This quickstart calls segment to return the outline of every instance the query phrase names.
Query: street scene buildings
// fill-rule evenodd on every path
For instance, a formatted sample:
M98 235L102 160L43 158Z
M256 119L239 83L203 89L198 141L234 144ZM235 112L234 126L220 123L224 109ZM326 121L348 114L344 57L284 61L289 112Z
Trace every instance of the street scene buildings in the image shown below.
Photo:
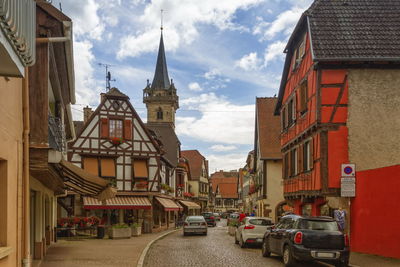
M170 3L137 1L133 4L86 1L79 4L40 0L0 0L0 266L205 266L400 266L400 236L397 227L400 178L400 51L400 2L392 0L311 0L289 6L294 1L281 1L280 6L284 11L269 22L277 11L262 1L231 3L233 11L218 13L225 7L206 4L197 9L182 1L178 5L184 12ZM211 25L221 33L229 29L231 39L222 40L207 32L206 41L195 38ZM265 63L257 54L249 38L235 36L236 32L255 35L265 52ZM99 86L94 74L93 64L106 67L106 86ZM241 60L230 61L226 53L238 53L239 47L249 49ZM94 63L94 55L84 58L84 52L111 60L113 64ZM83 34L96 15L104 24ZM106 43L121 38L120 51L106 47ZM153 10L157 9L162 28L155 31ZM175 11L165 23L163 4ZM103 8L121 7L115 18ZM144 15L130 14L132 6L142 9ZM208 55L220 43L225 45L217 54ZM84 10L84 24L79 16L75 4ZM266 45L277 34L282 34L283 39ZM243 26L251 18L257 22L251 27ZM152 56L139 62L140 53ZM173 24L182 17L186 19L183 24ZM136 35L129 35L130 28L136 28ZM82 84L82 75L92 75ZM284 28L290 18L293 27ZM133 17L126 23L126 13ZM202 236L186 236L202 232ZM118 25L119 31L110 31Z

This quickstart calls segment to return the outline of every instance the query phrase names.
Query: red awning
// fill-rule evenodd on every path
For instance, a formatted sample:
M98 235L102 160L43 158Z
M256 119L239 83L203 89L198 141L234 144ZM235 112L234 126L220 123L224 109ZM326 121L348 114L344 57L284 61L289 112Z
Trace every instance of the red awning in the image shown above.
M162 205L165 211L179 211L180 209L179 207L173 200L165 198L157 197L156 196L157 201Z
M84 209L151 209L152 207L151 203L147 197L129 196L118 196L113 198L108 199L102 202L94 198L90 197L83 197L83 205Z

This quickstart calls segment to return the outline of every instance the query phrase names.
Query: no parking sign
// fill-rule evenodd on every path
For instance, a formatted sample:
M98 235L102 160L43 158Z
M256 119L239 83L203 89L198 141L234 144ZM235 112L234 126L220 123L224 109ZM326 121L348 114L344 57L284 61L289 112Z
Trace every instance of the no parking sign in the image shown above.
M341 164L341 177L355 177L355 164Z

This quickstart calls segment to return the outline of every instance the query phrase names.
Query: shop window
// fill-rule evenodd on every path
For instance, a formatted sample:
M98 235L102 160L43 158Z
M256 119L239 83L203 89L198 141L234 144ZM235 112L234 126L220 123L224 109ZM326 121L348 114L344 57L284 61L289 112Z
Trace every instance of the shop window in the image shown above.
M1 213L0 220L0 248L3 247L7 246L7 221L8 215L7 217L8 212L7 208L8 200L8 194L7 190L8 186L7 187L8 182L7 171L7 161L3 160L0 159L0 215Z
M311 204L304 204L302 207L302 215L305 216L311 216L312 206Z
M110 119L112 120L109 120L109 137L112 138L123 138L123 120L114 119Z
M133 162L133 174L134 178L148 178L148 167L147 160L145 159L134 159Z
M97 157L87 157L83 158L83 169L89 173L90 173L97 176L99 175L99 168L98 161Z

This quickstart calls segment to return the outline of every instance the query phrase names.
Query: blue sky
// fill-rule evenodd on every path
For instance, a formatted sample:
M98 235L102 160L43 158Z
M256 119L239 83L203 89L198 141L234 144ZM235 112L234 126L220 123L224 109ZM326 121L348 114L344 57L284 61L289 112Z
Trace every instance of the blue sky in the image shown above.
M182 149L198 149L210 162L210 173L220 169L231 170L244 166L247 154L253 148L255 101L256 97L274 96L278 91L284 59L283 50L289 36L302 12L311 4L312 0L152 0L53 0L53 4L58 7L62 1L62 11L74 21L74 51L77 103L73 108L74 119L82 120L82 108L87 105L95 108L99 103L99 94L105 91L105 69L97 63L111 64L111 74L117 80L111 84L129 96L133 105L144 121L146 121L146 110L142 100L142 92L148 78L152 82L154 73L160 34L160 10L163 9L164 27L163 32L169 75L174 81L180 100L180 107L176 114L176 131L182 143Z

